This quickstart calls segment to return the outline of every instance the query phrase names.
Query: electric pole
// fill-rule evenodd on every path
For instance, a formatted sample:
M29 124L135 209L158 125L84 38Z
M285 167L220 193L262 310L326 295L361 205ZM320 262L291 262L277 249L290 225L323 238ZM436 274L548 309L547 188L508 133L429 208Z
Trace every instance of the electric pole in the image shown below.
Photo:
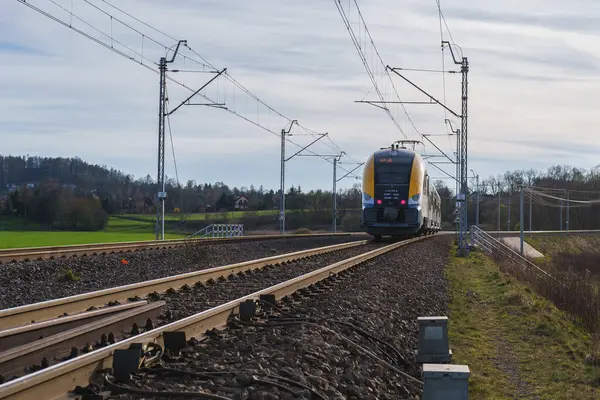
M501 212L500 214L501 206L501 193L499 187L498 190L498 207L497 224L498 238L500 238L501 220Z
M320 157L326 159L333 158L333 184L332 191L333 189L332 198L332 232L335 233L336 232L337 202L337 196L336 192L337 188L337 183L351 174L357 169L364 164L364 162L360 163L353 169L340 178L337 178L337 167L342 156L346 154L343 150L338 154L330 155L316 154L300 154L296 153L295 155L306 157Z
M520 252L523 257L524 255L524 197L523 186L521 186L520 191Z
M336 224L337 226L337 188L336 183L347 177L355 171L365 163L363 162L359 163L356 167L346 173L345 175L338 179L336 179L336 169L338 164L340 164L338 160L337 163L335 158L334 160L334 175L333 186L334 190L333 199L334 205L333 216L334 214L333 221L333 233L336 233L337 229ZM345 152L342 151L339 156L340 159ZM360 179L359 177L355 177L355 179Z
M510 223L511 213L511 192L509 188L508 193L508 206L507 225L507 231L509 231L510 233L511 227Z
M532 191L530 186L529 188L529 225L530 237L532 237Z
M567 191L566 196L566 213L567 211L566 220L566 227L567 235L569 232L569 194Z
M170 61L165 57L161 57L159 64L159 109L158 132L158 160L157 183L159 190L157 195L156 212L156 240L164 240L164 211L166 195L164 174L165 154L165 127L166 105L166 79L167 63L173 63L181 44L187 44L187 40L180 40L177 44L176 48Z
M468 183L468 156L467 140L468 124L468 79L469 65L468 60L465 56L458 60L452 48L454 45L447 41L442 41L441 44L443 49L447 44L455 64L461 66L461 74L462 78L461 87L461 113L460 115L445 105L397 71L403 68L392 68L386 65L386 69L390 70L424 94L429 97L430 103L418 102L393 102L391 103L424 104L437 104L441 106L457 118L461 119L461 127L457 132L457 175L456 179L458 183L456 198L459 216L458 245L457 254L460 258L469 256L468 231L468 209L467 205Z
M560 230L562 233L563 227L563 200L561 197L560 202Z
M220 71L210 71L216 75L195 91L176 107L167 113L166 108L166 104L168 100L166 97L166 75L168 63L173 63L181 45L187 46L187 40L180 40L177 45L172 57L168 61L165 56L160 59L159 66L160 83L159 100L158 164L158 177L157 181L159 189L157 198L156 233L156 240L164 240L164 226L165 200L167 196L165 188L164 170L165 164L165 118L168 117L184 105L199 105L223 108L224 104L214 103L209 103L205 104L199 103L189 103L190 99L211 83L227 70L226 68Z
M292 120L286 132L285 128L281 130L281 142L280 175L280 199L279 226L281 235L285 235L285 163L301 153L303 151L324 137L328 135L328 133L318 134L319 137L298 151L288 158L285 157L286 151L286 136L293 136L290 132L294 123L298 124L297 120Z
M289 134L294 123L297 123L297 120L292 120L289 127L287 131L284 129L281 130L281 150L280 173L280 209L279 216L280 234L283 235L285 234L285 144L286 140L285 137Z
M455 63L461 65L462 85L462 99L461 128L460 133L457 137L458 153L459 163L461 171L460 177L461 185L461 191L466 198L468 189L467 182L467 173L468 151L467 147L468 107L468 77L469 65L466 57L462 57L462 61L460 63L455 60ZM467 202L465 201L464 207L460 210L462 217L461 221L462 227L460 228L461 234L459 240L459 256L469 256L469 249L468 245L462 243L464 236L468 230L468 223ZM447 43L453 57L454 58L451 45L448 41Z
M480 198L479 179L479 175L475 173L475 172L472 168L471 171L476 179L476 192L477 190L476 202L475 225L475 226L479 227L479 218L480 210L479 212L480 202ZM474 245L474 236L472 231L471 234L471 244Z
M332 232L336 234L337 222L337 195L336 191L337 181L337 163L345 153L342 151L338 156L334 157L333 162L333 183L332 206L332 212L333 216L332 221Z

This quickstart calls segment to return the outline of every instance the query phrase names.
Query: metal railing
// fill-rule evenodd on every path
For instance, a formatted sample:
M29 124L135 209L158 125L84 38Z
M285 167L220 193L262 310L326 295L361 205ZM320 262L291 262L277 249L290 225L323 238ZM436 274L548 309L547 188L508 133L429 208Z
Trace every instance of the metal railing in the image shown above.
M244 236L244 224L212 224L204 228L187 237L188 239L196 236L201 237L235 237Z
M475 244L479 246L484 251L493 257L497 257L507 259L514 262L520 266L524 271L533 273L536 277L541 278L550 279L557 281L554 277L520 254L501 241L476 226L471 226L471 234Z

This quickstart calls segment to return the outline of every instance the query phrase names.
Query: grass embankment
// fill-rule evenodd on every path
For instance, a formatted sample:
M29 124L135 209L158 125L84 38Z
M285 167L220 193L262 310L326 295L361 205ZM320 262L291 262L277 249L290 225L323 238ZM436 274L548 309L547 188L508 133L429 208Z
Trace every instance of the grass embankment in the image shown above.
M542 258L533 261L551 271L563 271L568 268L572 269L577 273L585 273L588 269L591 275L597 279L600 278L600 236L566 236L546 237L536 237L525 240L532 246L544 254Z
M511 399L515 398L548 399L600 399L600 370L584 364L585 358L592 348L592 337L582 328L573 324L569 318L548 301L532 293L530 289L513 278L500 272L495 263L482 253L472 253L469 258L452 258L446 272L450 282L449 338L455 364L467 364L471 371L469 395L471 399Z

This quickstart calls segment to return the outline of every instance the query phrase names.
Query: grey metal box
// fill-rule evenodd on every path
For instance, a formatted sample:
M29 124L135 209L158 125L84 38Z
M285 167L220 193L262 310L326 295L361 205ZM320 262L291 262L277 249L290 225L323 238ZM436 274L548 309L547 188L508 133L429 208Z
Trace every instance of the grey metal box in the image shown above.
M422 400L468 400L468 379L470 375L470 371L468 365L434 364L423 364L424 387Z
M448 328L447 326L448 318L444 316L437 316L433 317L418 317L419 329L419 338L417 354L417 362L424 363L446 363L451 361L452 353L449 348L448 337Z

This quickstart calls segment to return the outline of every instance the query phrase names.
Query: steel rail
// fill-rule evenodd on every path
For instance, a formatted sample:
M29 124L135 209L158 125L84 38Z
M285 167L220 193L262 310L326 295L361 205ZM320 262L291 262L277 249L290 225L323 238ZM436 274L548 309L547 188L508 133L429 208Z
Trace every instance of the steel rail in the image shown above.
M356 236L367 235L363 233L346 232L348 233L341 233L294 234L284 235L255 235L232 237L204 238L188 239L172 239L160 241L152 240L146 241L104 243L39 247L21 248L0 249L0 263L55 258L82 255L91 255L107 253L124 252L164 248L184 247L185 245L196 244L229 243L284 239Z
M161 241L152 240L148 241L105 243L88 244L21 248L0 249L0 264L19 261L47 259L74 256L104 254L122 252L129 252L152 249L181 247L191 244L229 243L284 239L328 237L361 236L367 236L365 232L347 232L341 233L296 234L280 235L253 235L236 237L182 239L172 239ZM550 231L524 231L525 235L546 236L568 235L575 236L593 235L600 234L600 230L586 230ZM487 233L503 236L512 236L519 235L519 231L504 231L486 230ZM453 231L442 231L437 234L445 235L453 234Z
M120 332L124 329L130 329L135 322L139 326L144 326L147 320L157 318L166 304L166 301L156 301L91 322L35 340L11 348L0 353L0 374L6 376L22 376L27 367L39 362L45 358L48 365L56 364L58 360L70 355L73 348L79 348L84 345L92 343L101 338L102 333L111 332L120 338Z
M65 316L61 316L47 321L32 323L0 331L0 351L2 351L29 342L33 338L43 337L69 329L73 327L94 321L105 317L109 315L125 311L148 304L148 300L142 300L119 305L110 306Z
M307 287L349 268L406 245L431 238L431 236L424 236L388 245L332 264L306 274L272 286L210 309L94 351L64 362L0 385L0 399L34 399L41 398L52 400L64 397L78 385L85 386L92 382L97 372L112 367L113 352L118 349L127 349L132 343L156 343L163 344L162 338L163 332L183 331L188 339L192 337L200 337L208 330L215 328L219 329L225 326L230 315L238 312L240 303L250 300L256 300L265 294L273 294L278 300L293 293L298 290Z
M205 282L211 279L215 280L223 276L253 269L257 269L269 265L277 264L348 248L364 245L370 241L366 240L358 240L350 242L289 253L212 268L135 283L72 296L45 301L21 306L0 310L0 326L5 329L26 325L32 321L42 321L54 318L59 315L81 312L95 306L101 306L111 301L127 302L130 298L143 298L154 292L164 292L170 288L179 288L187 284L191 286L198 282Z

